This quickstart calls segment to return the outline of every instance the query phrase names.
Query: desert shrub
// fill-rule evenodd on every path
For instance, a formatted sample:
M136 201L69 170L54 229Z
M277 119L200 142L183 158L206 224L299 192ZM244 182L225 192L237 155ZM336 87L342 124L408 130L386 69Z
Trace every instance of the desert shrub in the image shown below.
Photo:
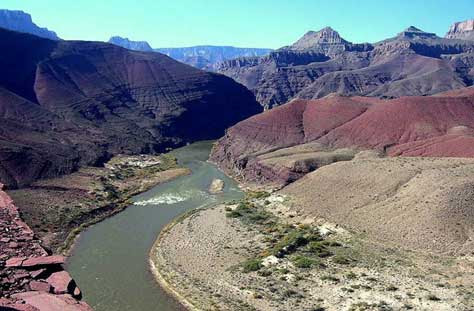
M342 245L342 244L336 241L325 241L322 243L326 246L331 247L341 247Z
M332 254L322 242L318 241L313 241L309 243L308 248L309 252L310 252L322 258L331 256Z
M272 215L268 212L264 210L260 209L256 207L252 204L246 201L241 201L235 209L227 212L226 216L230 218L240 218L244 223L251 224L260 224L267 223L271 219Z
M254 259L250 259L242 263L243 271L245 273L254 272L252 271L257 271L263 267L261 259L255 258Z
M349 265L351 263L350 259L342 255L337 255L333 257L333 262L337 264L345 265Z
M340 279L332 275L328 274L323 276L322 275L321 280L326 281L331 281L337 283L339 283Z
M269 193L265 191L250 191L246 193L246 198L249 199L262 199L266 198L270 196L270 193Z
M314 265L318 263L318 261L314 259L308 257L302 256L297 256L293 258L292 261L295 266L299 268L310 268L314 266Z
M295 230L286 235L278 242L276 244L273 248L272 254L278 257L282 257L287 254L293 253L298 247L306 245L308 243L308 239L304 235L304 233L299 231Z
M258 273L258 275L265 277L270 276L272 273L272 271L268 270L260 270L256 273Z
M347 279L352 279L350 280L355 279L357 278L357 275L352 271L351 271L347 273L346 276Z
M231 218L238 218L243 216L240 212L235 210L232 210L226 213L226 217Z
M435 295L433 294L429 294L427 297L428 300L433 301L440 301L441 299Z
M298 292L294 291L296 290L289 289L287 291L286 289L283 293L283 296L288 298L293 297L298 295Z

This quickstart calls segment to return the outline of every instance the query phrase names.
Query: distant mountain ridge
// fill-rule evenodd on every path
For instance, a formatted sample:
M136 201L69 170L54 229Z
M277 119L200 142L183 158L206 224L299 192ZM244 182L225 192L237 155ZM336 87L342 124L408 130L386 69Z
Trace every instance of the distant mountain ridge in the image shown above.
M272 49L262 48L242 48L230 46L219 46L204 45L198 46L176 48L159 48L154 50L156 51L165 54L177 60L194 66L203 69L215 70L220 62L241 57L256 57L265 55L272 51Z
M0 27L15 31L27 33L39 36L40 37L55 40L61 40L54 31L49 30L46 28L42 28L36 25L32 20L31 15L22 11L16 10L12 10L0 9Z
M127 38L123 38L119 36L114 36L110 38L108 42L131 50L141 51L148 52L152 52L153 50L149 44L145 41L134 41L130 40Z
M125 48L133 50L149 52L153 51L161 53L181 62L185 63L200 69L211 70L215 70L220 62L240 57L256 57L265 55L272 51L271 49L263 48L241 48L230 46L216 46L206 45L186 47L170 48L158 48L154 49L145 41L134 41L118 36L112 36L108 42Z
M324 97L332 93L336 93L347 96L358 95L393 98L408 95L429 95L473 85L474 81L474 41L465 40L465 32L470 33L472 28L470 23L462 23L452 28L452 33L463 33L463 38L442 38L433 33L422 31L412 25L393 37L376 43L352 43L341 37L338 32L327 26L319 31L309 31L293 44L271 52L264 57L246 57L225 61L220 64L217 71L231 77L254 92L258 101L267 109L284 104L295 98L313 99Z

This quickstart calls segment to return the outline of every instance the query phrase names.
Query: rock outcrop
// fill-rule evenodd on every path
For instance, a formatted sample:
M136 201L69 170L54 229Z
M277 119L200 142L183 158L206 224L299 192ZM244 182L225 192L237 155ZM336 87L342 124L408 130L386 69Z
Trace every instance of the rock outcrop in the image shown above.
M392 38L372 44L354 44L344 39L334 30L328 27L316 32L310 31L295 43L272 52L267 56L261 57L243 58L224 62L219 66L218 71L231 77L254 92L258 101L266 108L271 108L285 103L294 98L315 99L334 93L349 96L360 95L390 98L417 95L429 95L473 85L474 77L473 73L474 45L471 41L437 37L436 34L425 32L415 27L411 26Z
M109 39L108 43L110 43L131 50L147 52L152 52L153 50L151 46L145 41L133 41L127 38L125 38L118 36L113 36Z
M445 37L449 39L457 39L470 40L474 41L474 20L467 20L462 22L458 22L452 25L449 30Z
M61 40L54 31L49 30L46 28L42 28L36 25L32 20L31 15L21 11L1 9L0 12L0 27L15 31L27 33L35 35L41 37L53 40Z
M209 187L209 193L211 194L215 194L222 193L225 185L224 181L221 179L213 179Z
M0 309L13 310L50 311L55 310L86 311L93 310L84 303L79 301L81 297L81 292L72 278L62 267L65 260L64 256L51 255L43 248L31 229L21 219L17 208L6 193L2 191L3 185L0 184L0 287Z
M53 41L26 34L0 29L0 64L2 71L0 78L0 181L10 188L22 187L38 179L52 177L73 172L83 165L100 165L116 154L156 153L194 141L220 137L230 125L261 111L252 93L244 87L225 76L202 71L180 63L162 54L131 51L108 43L77 41Z
M368 97L351 97L331 96L317 100L297 100L242 121L228 130L225 136L218 141L211 154L211 159L229 173L246 181L270 182L285 185L324 165L339 161L352 159L357 150L371 150L391 156L454 157L474 157L474 87L435 96L417 97L417 96L386 100Z

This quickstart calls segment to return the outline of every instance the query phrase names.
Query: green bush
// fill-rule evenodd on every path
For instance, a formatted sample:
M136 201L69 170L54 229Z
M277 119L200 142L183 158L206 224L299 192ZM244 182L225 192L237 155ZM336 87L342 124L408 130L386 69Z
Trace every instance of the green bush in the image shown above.
M351 263L350 259L342 255L335 255L337 256L333 257L333 262L337 264L345 265L349 265Z
M282 257L287 254L293 253L298 247L306 245L309 242L302 232L295 230L284 236L273 248L272 252L275 256Z
M226 217L231 218L238 218L244 216L241 213L235 210L232 210L226 213Z
M263 267L261 259L256 258L254 259L250 259L245 262L242 264L243 270L244 273L248 273L250 272L257 271Z
M314 266L314 265L318 263L318 261L314 259L308 257L302 256L297 256L293 258L292 261L295 266L299 268L310 268Z
M249 199L261 199L266 198L270 196L270 193L263 191L250 191L246 193L246 198Z
M312 253L322 258L331 256L333 255L327 248L323 242L317 241L311 241L308 246L308 250Z

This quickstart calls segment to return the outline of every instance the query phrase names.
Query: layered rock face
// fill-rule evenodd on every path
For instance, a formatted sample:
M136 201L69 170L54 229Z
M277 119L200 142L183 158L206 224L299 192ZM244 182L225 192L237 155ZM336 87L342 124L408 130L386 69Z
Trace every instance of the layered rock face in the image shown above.
M457 157L474 157L474 88L468 88L435 96L417 97L405 97L389 100L366 97L351 97L331 96L317 100L297 100L242 121L228 130L225 136L218 141L211 154L211 159L228 172L246 181L275 182L280 185L285 185L324 165L353 158L357 151L369 149L390 156Z
M373 44L353 44L344 39L335 31L328 27L316 32L310 31L292 45L277 50L264 57L239 59L224 62L219 66L218 71L245 85L254 92L259 102L266 108L271 108L285 103L294 98L302 98L307 99L320 98L332 93L350 96L360 95L391 98L412 95L429 95L473 85L474 80L472 60L474 56L474 42L448 38L441 38L411 26L395 37Z
M114 154L151 153L160 152L169 147L176 147L193 141L220 137L229 126L262 110L250 91L225 76L204 72L180 63L158 53L147 53L131 51L107 43L76 41L52 41L33 36L0 29L0 64L2 71L0 78L0 180L10 188L21 187L37 179L51 177L69 173L84 165L100 165Z
M60 39L55 32L51 31L46 28L42 28L36 25L32 20L31 16L23 11L18 11L8 10L2 9L4 10L0 10L0 27L15 31L17 31L32 34L41 37L53 40L58 40Z
M81 297L81 292L72 278L62 267L66 258L59 256L52 256L40 246L40 241L36 239L32 231L21 219L17 208L6 193L2 191L4 185L0 184L0 273L1 277L0 288L0 302L0 309L11 310L45 311L58 310L83 311L91 311L92 309L84 303L79 301Z
M459 22L452 25L449 30L445 37L451 39L453 39L474 40L474 20L466 20L468 21Z
M132 50L148 52L152 52L153 50L149 44L145 41L134 41L130 40L127 38L123 38L119 36L114 36L109 39L108 43L110 43L128 49Z

